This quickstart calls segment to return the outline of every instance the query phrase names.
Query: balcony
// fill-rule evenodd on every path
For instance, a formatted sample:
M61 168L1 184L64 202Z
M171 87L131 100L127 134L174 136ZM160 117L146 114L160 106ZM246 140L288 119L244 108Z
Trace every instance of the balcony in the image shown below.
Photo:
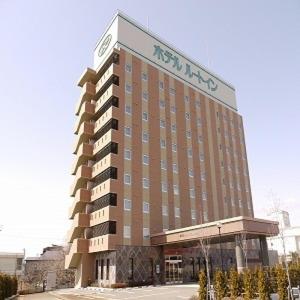
M76 154L79 146L83 143L85 143L92 139L94 132L94 123L87 122L83 122L80 126L78 133L78 135L75 140L73 153Z
M102 159L92 166L92 178L96 177L99 174L109 167L111 166L115 166L116 167L118 165L119 159L117 155L111 153L107 155Z
M109 179L98 185L91 190L91 201L93 201L111 192L112 193L117 193L117 192L119 188L119 184L120 180L118 181L113 179Z
M80 111L82 104L87 101L91 101L95 95L96 88L95 84L94 84L90 82L87 82L83 85L79 99L76 105L76 110L75 108L76 115L78 115Z
M94 226L105 222L116 220L117 216L116 206L111 206L109 205L94 212L90 214L91 217L90 222L90 226Z
M78 189L76 193L72 204L69 210L69 218L72 219L73 219L76 213L82 212L87 202L88 203L89 203L91 199L91 191L90 191L86 189Z
M106 234L108 235L98 236L100 237L91 238L89 241L89 253L100 252L100 251L115 250L116 246L116 243L117 239L116 235Z
M120 72L119 71L120 67L119 66L115 64L111 64L110 66L101 77L97 83L96 84L96 99L101 95L106 88L112 83L119 84L119 77L115 74Z
M71 185L71 189L70 193L72 197L74 197L76 193L77 190L81 188L86 188L87 182L88 181L91 179L92 172L92 168L88 166L84 165L81 165L77 170L74 182L72 186Z
M93 155L93 145L91 144L82 143L78 149L75 159L74 164L73 162L71 174L74 175L75 175L77 170L80 165L87 163L87 161L91 159Z
M97 100L95 109L95 113L97 113L102 107L110 98L114 96L119 98L119 93L120 95L119 88L119 87L114 84L112 84L98 100Z
M81 107L77 120L74 127L74 133L77 135L81 124L85 121L89 121L93 116L95 112L95 103L87 102L85 102Z
M114 119L112 118L119 120L120 118L120 114L119 109L113 106L112 106L95 122L94 127L94 133L95 133L99 130L106 124L107 124L109 120Z
M95 84L96 82L96 71L90 68L86 68L84 72L81 75L77 83L78 86L83 87L86 82L91 82Z
M80 260L82 254L87 253L88 253L89 249L89 240L81 238L77 239L75 239L72 244L69 252L65 257L65 268L76 268Z
M76 214L71 227L67 234L67 242L71 242L76 238L81 238L84 232L84 228L85 228L89 227L90 223L90 221L89 214L82 213L78 213Z
M111 129L100 138L99 140L95 141L94 145L93 152L94 155L109 144L109 143L114 142L118 142L120 139L120 131L114 130L115 129Z

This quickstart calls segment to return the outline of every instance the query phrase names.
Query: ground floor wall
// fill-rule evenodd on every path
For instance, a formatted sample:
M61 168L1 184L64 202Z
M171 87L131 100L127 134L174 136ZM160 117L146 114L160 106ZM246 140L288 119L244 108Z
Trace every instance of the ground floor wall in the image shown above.
M200 247L193 247L183 248L179 246L170 246L166 247L160 246L135 246L123 245L117 247L115 251L100 252L95 255L93 265L93 275L95 285L106 287L116 284L137 285L158 284L162 284L170 282L189 282L198 280L198 275L201 270L206 271L205 259ZM217 246L210 248L209 255L209 267L212 275L215 270L220 269L228 270L231 268L236 268L236 260L234 248L226 247L226 249L222 249L222 256L219 248ZM258 250L247 250L247 258L250 266L259 264L260 258Z

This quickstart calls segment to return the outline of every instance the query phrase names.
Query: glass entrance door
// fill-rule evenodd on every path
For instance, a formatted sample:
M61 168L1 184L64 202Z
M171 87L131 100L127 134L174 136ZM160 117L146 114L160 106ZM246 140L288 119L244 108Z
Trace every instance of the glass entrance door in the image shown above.
M180 256L175 256L165 256L165 271L166 283L168 284L177 283L181 283L183 282L182 265L182 257Z

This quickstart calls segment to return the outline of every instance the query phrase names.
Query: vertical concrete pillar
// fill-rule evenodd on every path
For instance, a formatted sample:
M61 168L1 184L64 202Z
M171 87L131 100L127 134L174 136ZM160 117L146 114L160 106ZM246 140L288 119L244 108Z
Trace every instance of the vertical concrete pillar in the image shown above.
M235 236L235 252L236 256L237 268L238 273L242 273L245 268L245 260L242 248L241 247L240 238L237 234L237 236Z
M261 261L263 266L269 266L269 261L268 248L267 241L265 236L260 236L259 239L260 243L260 247Z

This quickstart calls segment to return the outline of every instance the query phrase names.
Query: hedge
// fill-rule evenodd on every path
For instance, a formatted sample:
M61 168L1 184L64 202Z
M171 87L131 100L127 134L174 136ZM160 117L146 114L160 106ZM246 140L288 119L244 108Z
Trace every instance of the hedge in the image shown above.
M0 300L4 300L6 298L17 294L17 290L18 284L17 279L15 276L11 276L4 274L0 274Z

